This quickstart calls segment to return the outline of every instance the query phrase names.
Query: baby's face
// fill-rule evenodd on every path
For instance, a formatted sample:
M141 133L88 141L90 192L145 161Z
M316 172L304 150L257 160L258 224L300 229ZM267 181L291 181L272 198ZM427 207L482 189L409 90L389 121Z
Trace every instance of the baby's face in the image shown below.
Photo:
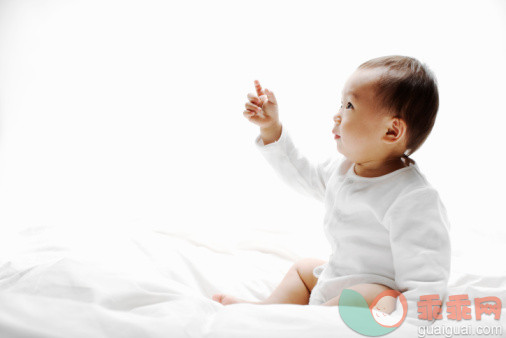
M341 101L341 106L338 112L334 117L335 126L332 131L341 137L336 139L338 151L354 162L364 162L374 158L383 156L386 150L384 141L383 140L389 129L388 127L391 118L382 112L382 108L378 105L378 101L375 97L375 87L374 83L382 73L382 69L357 69L349 78L345 84L342 94Z

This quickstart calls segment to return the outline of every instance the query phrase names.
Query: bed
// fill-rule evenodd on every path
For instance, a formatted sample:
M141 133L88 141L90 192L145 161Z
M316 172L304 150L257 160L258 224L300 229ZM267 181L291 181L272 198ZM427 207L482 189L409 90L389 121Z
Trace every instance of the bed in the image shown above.
M0 338L27 337L225 337L361 337L343 322L336 307L283 304L264 305L238 304L225 306L212 300L211 296L217 292L229 293L246 299L259 300L268 296L298 257L292 252L280 248L273 236L271 242L265 240L267 233L243 233L244 241L218 242L186 233L134 227L126 229L78 229L67 227L37 226L1 236L0 245ZM480 270L485 266L479 259L469 263L469 249L474 250L474 258L486 250L493 254L482 256L500 266L498 257L492 255L503 253L502 245L506 240L497 236L491 238L474 234L474 245L455 245L449 294L468 294L470 299L486 296L496 296L502 300L502 315L498 321L491 315L485 315L473 325L501 331L491 337L505 336L506 274L502 265L493 270ZM406 337L423 336L419 329L405 323L388 335L392 337ZM443 306L444 318L433 323L445 332L470 322L447 319ZM427 337L444 337L439 335L424 332Z

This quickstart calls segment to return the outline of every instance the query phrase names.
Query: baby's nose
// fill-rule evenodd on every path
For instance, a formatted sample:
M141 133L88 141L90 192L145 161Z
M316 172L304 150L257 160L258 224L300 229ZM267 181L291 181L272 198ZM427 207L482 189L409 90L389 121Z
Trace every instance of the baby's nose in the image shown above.
M336 124L340 124L342 119L340 116L336 116L335 115L334 120L336 123Z

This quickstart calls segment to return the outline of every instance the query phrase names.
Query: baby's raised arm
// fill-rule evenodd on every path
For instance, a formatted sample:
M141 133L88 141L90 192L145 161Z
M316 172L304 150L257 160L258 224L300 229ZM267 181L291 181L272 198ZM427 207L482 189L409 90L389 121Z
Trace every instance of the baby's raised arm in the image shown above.
M293 143L286 129L279 121L278 108L277 100L272 91L262 88L258 80L255 80L255 86L257 94L249 93L248 98L249 102L246 103L246 109L243 114L250 122L257 124L260 128L260 134L254 142L263 155L281 178L290 186L302 194L308 194L323 202L327 182L333 170L333 166L335 163L331 157L318 163L313 163L300 153Z

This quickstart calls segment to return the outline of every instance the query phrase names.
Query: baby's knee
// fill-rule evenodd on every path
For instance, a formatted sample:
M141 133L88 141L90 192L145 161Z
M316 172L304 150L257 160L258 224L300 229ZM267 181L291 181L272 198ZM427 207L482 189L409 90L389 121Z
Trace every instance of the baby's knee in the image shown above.
M314 270L317 266L325 264L326 262L320 259L314 258L303 258L296 262L292 268L295 268L299 276L306 286L309 292L311 292L318 280L313 273Z

